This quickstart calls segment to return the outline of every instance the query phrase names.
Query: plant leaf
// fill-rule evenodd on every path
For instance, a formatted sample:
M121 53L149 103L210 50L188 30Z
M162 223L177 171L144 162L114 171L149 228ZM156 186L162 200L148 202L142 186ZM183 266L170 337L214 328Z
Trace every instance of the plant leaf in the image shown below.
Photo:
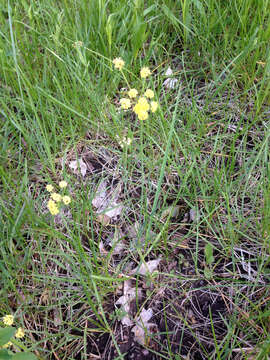
M213 248L212 244L208 243L207 243L204 250L206 259L206 263L209 265L213 263L214 262L213 249Z
M86 175L87 167L86 163L81 159L83 158L80 158L80 159L72 161L69 163L69 167L75 172L73 173L78 173L78 166L79 164L79 168L80 172L83 177Z
M0 328L0 346L2 346L8 343L15 333L16 329L17 328L11 327L6 327L4 328Z
M158 259L147 261L149 262L143 263L138 267L131 271L131 274L133 274L137 273L141 275L145 275L148 273L153 273L156 269L158 267L159 263L161 260L161 258L158 258Z
M37 360L37 358L34 354L27 352L19 352L21 353L16 353L12 358L12 360Z
M4 349L3 349L1 350L0 351L0 360L10 360L12 359L12 355L9 355L8 350Z
M131 331L134 333L134 340L140 344L144 346L147 342L147 340L152 331L157 328L157 325L153 323L149 323L149 321L153 315L153 311L150 307L147 311L144 307L138 317L136 317L137 324L133 327Z

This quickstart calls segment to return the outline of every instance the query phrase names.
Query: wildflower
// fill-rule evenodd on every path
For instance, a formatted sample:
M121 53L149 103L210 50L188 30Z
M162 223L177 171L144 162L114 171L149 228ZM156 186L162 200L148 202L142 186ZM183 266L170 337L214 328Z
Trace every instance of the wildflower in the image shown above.
M83 45L82 41L76 41L75 44L74 42L72 46L75 48L78 48L83 46Z
M140 72L140 74L141 78L145 78L149 76L151 73L150 69L147 67L143 67Z
M60 181L59 183L59 187L61 188L63 188L67 187L67 182L63 180L64 181Z
M51 194L51 198L56 202L60 202L62 200L62 196L59 194L54 192L54 193Z
M9 341L9 342L3 345L2 348L5 349L13 345L11 341ZM0 346L0 348L1 348L1 347Z
M116 137L119 144L121 148L125 148L123 147L128 146L132 143L132 139L128 137L123 137L121 140L118 135Z
M138 113L143 112L147 112L150 108L149 104L146 98L144 97L140 97L138 100L137 104L133 107L133 111L138 115Z
M5 315L3 318L3 323L8 326L11 326L13 324L14 320L14 316L12 315Z
M57 215L59 212L59 210L55 202L55 200L54 202L51 198L48 202L47 207L52 215Z
M66 195L62 197L62 200L65 205L67 205L71 202L71 198L68 196Z
M20 327L19 327L16 332L15 335L15 337L21 339L19 338L23 338L25 334L23 329Z
M150 99L152 99L154 97L154 93L151 89L147 89L144 94L144 96Z
M126 98L121 98L123 99L120 99L121 108L125 109L125 110L130 108L131 107L131 103L130 99Z
M49 184L46 186L46 190L49 192L52 192L54 188L51 184Z
M146 111L141 111L137 114L139 119L140 120L146 120L148 117L148 112Z
M138 91L135 89L130 89L128 93L128 95L130 98L134 98L138 95Z
M124 68L125 63L122 58L115 58L113 61L113 63L116 69L122 70L123 66Z
M155 101L151 101L150 106L151 104L151 110L153 113L157 111L156 110L158 109L158 103Z

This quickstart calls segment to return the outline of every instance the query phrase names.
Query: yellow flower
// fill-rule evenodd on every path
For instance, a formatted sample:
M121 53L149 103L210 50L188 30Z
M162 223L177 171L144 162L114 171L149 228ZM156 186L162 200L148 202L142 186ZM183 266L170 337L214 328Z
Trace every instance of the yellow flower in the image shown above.
M128 93L128 95L130 98L134 98L138 95L138 91L135 89L130 89Z
M60 181L59 183L59 187L61 188L63 188L67 187L67 182L63 180L64 181Z
M120 99L121 108L125 109L129 109L131 107L131 103L130 99L126 98L121 98L123 99Z
M148 117L148 112L146 111L141 111L137 114L139 119L140 120L146 120Z
M59 210L55 202L56 201L54 201L50 199L48 202L47 207L52 215L57 215L59 212Z
M23 329L20 327L19 327L16 332L15 335L16 338L23 338L25 334Z
M54 192L54 193L51 194L51 198L56 202L60 202L62 200L62 196L59 194Z
M9 341L9 342L3 345L2 348L5 349L13 345L11 341ZM1 347L0 346L0 348L1 348Z
M78 48L83 46L83 42L81 41L77 41L71 45L75 48Z
M66 196L63 196L62 200L65 205L67 205L71 202L71 198L70 197L65 195Z
M125 148L123 147L131 145L132 141L132 139L128 137L125 137L125 135L122 139L117 135L116 134L116 138L121 148Z
M154 97L154 93L151 89L147 89L144 94L144 96L150 99L152 99Z
M46 190L49 192L52 192L54 188L51 184L49 184L46 186Z
M149 104L146 98L144 97L140 97L138 100L137 104L133 107L133 111L138 115L139 112L147 112L150 108Z
M12 315L5 315L3 318L3 323L8 326L11 326L13 324L14 320L14 316Z
M116 69L122 70L123 66L124 68L125 63L122 58L115 58L113 61L113 63Z
M156 110L158 109L158 103L155 101L151 101L150 106L151 104L151 110L153 113L157 111Z
M151 73L150 69L147 67L143 67L140 72L140 74L141 78L145 78L149 76Z

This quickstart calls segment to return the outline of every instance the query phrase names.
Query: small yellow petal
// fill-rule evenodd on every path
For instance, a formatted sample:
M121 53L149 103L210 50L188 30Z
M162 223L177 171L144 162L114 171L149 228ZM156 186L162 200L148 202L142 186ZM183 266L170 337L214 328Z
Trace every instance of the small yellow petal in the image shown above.
M154 97L154 93L151 89L147 89L144 94L144 96L150 99L152 99Z
M157 111L156 110L158 109L158 103L155 101L151 101L150 106L151 104L151 110L153 113Z
M124 68L125 63L122 58L115 58L113 61L113 63L116 69L121 70L122 70L123 66Z
M131 103L130 99L126 98L122 98L121 100L120 98L120 102L121 108L122 108L126 110L130 108L131 107Z
M52 192L54 188L51 184L49 184L46 186L46 190L49 192Z
M5 349L13 345L12 342L9 341L9 342L3 345L2 348ZM0 346L0 348L1 348L1 347Z
M62 196L60 194L56 193L52 193L51 196L52 199L56 202L60 202L62 200Z
M62 200L65 205L67 205L71 202L71 198L69 196L65 195L66 196L63 196Z
M47 207L52 215L57 215L59 212L59 210L54 200L50 199L48 202Z
M146 120L148 117L148 112L146 111L142 111L138 113L138 116L139 120Z
M150 74L151 76L151 72L149 68L147 67L143 67L140 72L140 74L141 78L145 78L149 76Z
M64 188L67 187L67 182L63 180L59 182L59 186L60 188Z
M138 95L138 91L135 89L131 89L128 91L128 95L130 98L134 98Z
M138 115L139 112L147 112L150 108L150 106L146 98L144 97L140 97L138 100L137 104L133 107L133 111Z
M25 334L23 329L20 327L19 327L16 332L15 335L16 338L23 338Z
M14 316L12 315L5 315L3 318L3 323L8 326L11 326L13 324L14 320Z

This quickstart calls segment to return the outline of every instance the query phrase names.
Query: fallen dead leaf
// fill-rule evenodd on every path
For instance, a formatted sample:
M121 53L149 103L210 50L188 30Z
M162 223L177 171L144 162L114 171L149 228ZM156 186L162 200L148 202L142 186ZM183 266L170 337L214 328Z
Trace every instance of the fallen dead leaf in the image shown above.
M122 253L125 248L125 246L121 238L123 238L123 234L121 230L116 227L114 233L106 239L106 244L107 244L113 248L113 254L118 254Z
M107 226L110 222L111 218L105 214L98 214L96 220L104 226Z
M97 189L96 194L93 200L92 199L92 204L94 207L99 209L99 208L103 207L104 203L106 199L107 191L107 181L105 180L103 180L99 185Z
M148 340L148 335L150 335L152 331L157 329L157 325L153 323L149 323L149 321L152 317L153 316L153 312L151 308L150 307L147 311L144 307L140 313L135 319L137 323L131 330L134 334L134 340L140 344L143 345L147 344Z
M130 302L136 298L136 295L139 299L141 296L141 290L137 288L132 287L132 284L130 280L126 280L125 282L124 280L123 291L123 295L116 301L115 305L122 305L122 309L125 313L124 317L122 317L121 322L124 325L129 326L133 326L134 322L130 317Z
M178 79L177 78L173 78L171 77L167 79L163 82L163 86L165 86L167 88L174 89L178 81ZM173 72L171 68L169 67L165 73L166 76L172 76Z
M71 161L69 164L69 166L73 171L76 175L80 171L81 175L84 177L86 175L87 167L86 163L81 159L83 158L79 158L78 160ZM78 164L79 166L79 171L78 170Z
M143 263L138 267L132 270L131 273L131 274L135 274L145 275L148 273L153 273L157 268L161 260L161 258L158 258L158 259L147 261L149 262Z
M107 216L111 218L113 218L121 214L123 207L121 203L116 203L118 202L114 201L108 205L108 207L104 213Z
M107 181L103 180L99 185L97 189L96 194L92 201L92 205L96 208L97 208L97 213L101 215L103 215L100 222L104 221L104 216L108 217L109 218L114 218L121 214L123 207L122 203L121 202L117 202L121 188L121 184L117 184L119 185L112 191L108 191ZM107 217L106 219L105 217L106 221L107 223Z
M107 255L108 252L107 252L105 248L102 239L99 244L99 250L102 255Z
M190 220L197 223L198 223L200 219L200 215L198 210L196 208L192 208L192 210L191 208L189 212Z
M180 210L180 206L178 205L174 206L170 206L163 211L161 215L161 220L165 220L165 218L169 217L169 216L173 218L176 218L179 214Z

